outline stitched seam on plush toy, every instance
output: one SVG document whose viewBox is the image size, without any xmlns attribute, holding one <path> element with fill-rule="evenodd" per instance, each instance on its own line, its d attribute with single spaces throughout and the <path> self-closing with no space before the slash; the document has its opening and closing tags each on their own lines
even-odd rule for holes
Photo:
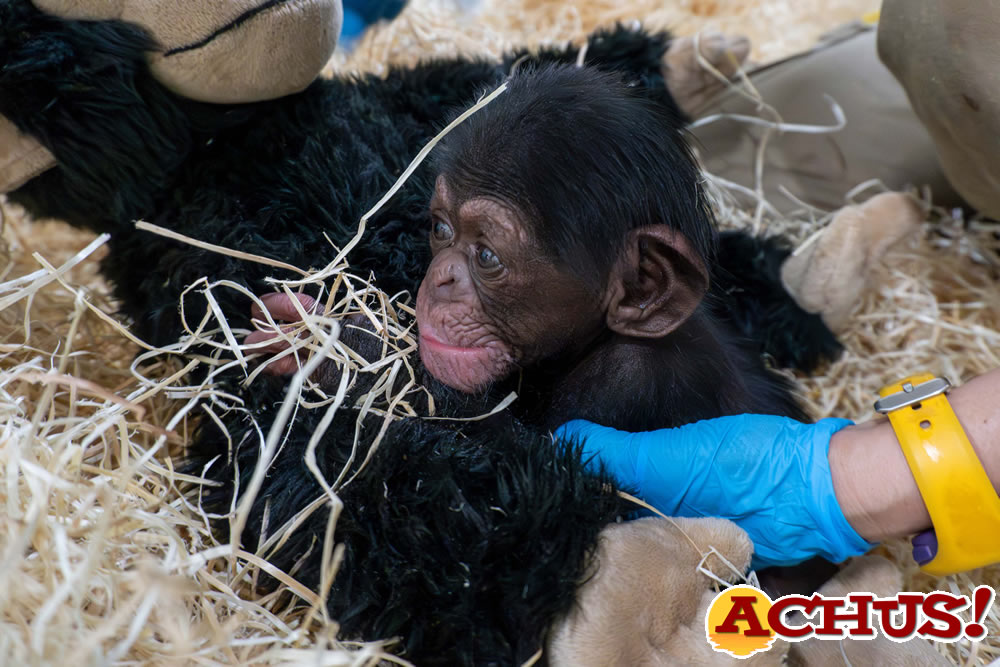
<svg viewBox="0 0 1000 667">
<path fill-rule="evenodd" d="M 236 17 L 234 20 L 217 29 L 206 37 L 198 41 L 188 45 L 174 48 L 165 52 L 164 57 L 167 57 L 188 51 L 200 48 L 205 46 L 223 34 L 229 31 L 239 27 L 244 23 L 252 19 L 257 15 L 272 8 L 273 7 L 290 1 L 288 0 L 269 0 L 263 4 L 249 10 Z"/>
</svg>

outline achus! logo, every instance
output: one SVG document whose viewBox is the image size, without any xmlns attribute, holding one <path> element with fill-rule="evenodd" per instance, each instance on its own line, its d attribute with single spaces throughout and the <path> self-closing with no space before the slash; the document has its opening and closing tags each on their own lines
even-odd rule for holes
<svg viewBox="0 0 1000 667">
<path fill-rule="evenodd" d="M 706 614 L 706 636 L 713 649 L 741 659 L 769 649 L 778 637 L 786 641 L 801 641 L 812 638 L 828 640 L 863 640 L 875 638 L 879 632 L 892 641 L 903 642 L 918 637 L 940 642 L 954 642 L 964 637 L 975 642 L 984 639 L 988 633 L 984 620 L 995 598 L 995 589 L 984 585 L 976 588 L 971 597 L 942 591 L 927 593 L 906 592 L 882 599 L 870 593 L 858 592 L 842 597 L 788 595 L 773 601 L 762 591 L 749 585 L 739 585 L 724 590 L 713 599 Z"/>
</svg>

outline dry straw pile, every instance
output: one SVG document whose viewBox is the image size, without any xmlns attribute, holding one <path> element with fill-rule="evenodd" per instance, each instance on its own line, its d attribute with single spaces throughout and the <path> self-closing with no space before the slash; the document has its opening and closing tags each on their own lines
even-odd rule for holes
<svg viewBox="0 0 1000 667">
<path fill-rule="evenodd" d="M 222 319 L 191 328 L 194 335 L 222 340 L 216 359 L 190 361 L 179 355 L 147 350 L 106 314 L 115 311 L 95 267 L 105 241 L 54 222 L 32 222 L 4 203 L 0 291 L 0 499 L 0 664 L 159 663 L 163 664 L 284 664 L 365 665 L 391 659 L 382 643 L 337 644 L 335 620 L 325 616 L 321 591 L 308 591 L 258 557 L 215 542 L 195 497 L 182 497 L 178 486 L 200 484 L 173 471 L 170 457 L 181 452 L 194 416 L 209 414 L 217 397 L 205 386 L 184 386 L 183 373 L 191 363 L 225 363 L 244 354 L 223 343 L 231 335 Z M 998 242 L 991 227 L 932 207 L 922 236 L 892 254 L 881 270 L 879 285 L 866 296 L 844 341 L 848 351 L 820 376 L 800 379 L 802 394 L 814 416 L 869 417 L 872 395 L 884 380 L 923 368 L 959 381 L 1000 365 L 1000 296 L 996 293 Z M 821 32 L 873 8 L 872 0 L 806 1 L 677 0 L 485 1 L 477 12 L 461 12 L 454 3 L 414 0 L 398 20 L 367 35 L 351 57 L 335 56 L 329 69 L 383 71 L 386 63 L 407 63 L 427 55 L 473 53 L 494 56 L 514 45 L 577 41 L 600 24 L 637 20 L 688 35 L 704 28 L 744 32 L 755 42 L 754 59 L 767 61 L 809 46 Z M 364 315 L 392 335 L 385 362 L 357 370 L 381 375 L 368 409 L 397 414 L 407 412 L 405 397 L 412 390 L 406 358 L 413 341 L 398 315 L 407 308 L 345 273 L 339 257 L 326 270 L 340 279 L 329 295 L 327 316 L 310 319 L 305 343 L 357 365 L 336 341 L 334 319 L 353 313 Z M 721 222 L 728 226 L 759 226 L 803 241 L 829 219 L 820 211 L 783 218 L 731 206 L 724 188 L 717 190 Z M 913 569 L 904 543 L 882 548 L 900 563 L 909 589 L 969 591 L 978 583 L 1000 584 L 1000 566 L 936 581 Z M 938 646 L 956 664 L 986 664 L 1000 655 L 1000 643 L 993 638 L 978 646 L 965 643 Z M 282 577 L 287 595 L 261 595 L 253 589 L 260 569 Z M 340 564 L 333 539 L 325 550 L 332 574 Z M 986 620 L 992 635 L 1000 634 L 996 611 Z M 313 402 L 336 405 L 336 393 Z"/>
</svg>

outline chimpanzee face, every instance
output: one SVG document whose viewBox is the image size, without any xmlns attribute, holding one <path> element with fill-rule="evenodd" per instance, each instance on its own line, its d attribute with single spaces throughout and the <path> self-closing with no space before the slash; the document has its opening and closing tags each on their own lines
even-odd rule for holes
<svg viewBox="0 0 1000 667">
<path fill-rule="evenodd" d="M 428 371 L 442 383 L 465 392 L 473 392 L 510 375 L 518 367 L 529 366 L 585 346 L 604 329 L 606 303 L 585 282 L 547 255 L 536 241 L 531 224 L 521 212 L 488 196 L 472 196 L 461 200 L 449 188 L 445 177 L 439 176 L 430 206 L 432 260 L 418 291 L 416 310 L 421 358 Z"/>
</svg>

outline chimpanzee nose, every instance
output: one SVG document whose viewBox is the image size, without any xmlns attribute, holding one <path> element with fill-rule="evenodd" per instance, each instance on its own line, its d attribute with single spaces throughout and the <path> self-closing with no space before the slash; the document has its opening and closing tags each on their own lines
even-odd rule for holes
<svg viewBox="0 0 1000 667">
<path fill-rule="evenodd" d="M 436 297 L 440 299 L 454 300 L 462 297 L 469 288 L 467 272 L 460 257 L 450 257 L 448 258 L 439 258 L 430 269 L 429 276 Z"/>
</svg>

